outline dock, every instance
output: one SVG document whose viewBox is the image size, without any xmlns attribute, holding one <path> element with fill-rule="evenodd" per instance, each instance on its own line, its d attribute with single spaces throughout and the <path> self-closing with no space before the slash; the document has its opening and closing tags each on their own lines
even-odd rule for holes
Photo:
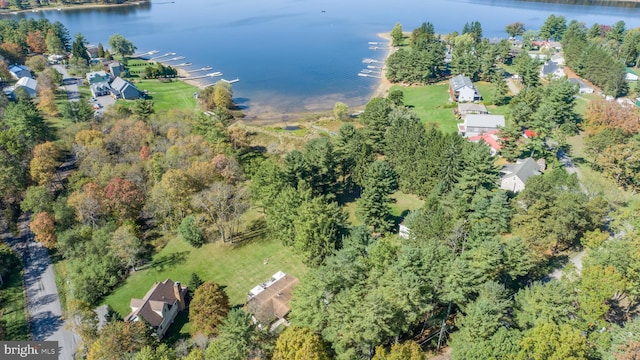
<svg viewBox="0 0 640 360">
<path fill-rule="evenodd" d="M 215 77 L 221 76 L 224 75 L 220 72 L 212 72 L 214 73 L 210 73 L 203 75 L 190 77 L 182 78 L 182 80 L 193 80 L 210 77 L 210 78 Z"/>
<path fill-rule="evenodd" d="M 377 75 L 365 73 L 360 72 L 362 73 L 358 73 L 358 76 L 365 77 L 370 77 L 380 79 L 383 77 Z"/>
<path fill-rule="evenodd" d="M 173 67 L 189 66 L 193 64 L 189 62 L 185 62 L 187 63 L 182 63 L 173 65 Z"/>
<path fill-rule="evenodd" d="M 148 51 L 148 52 L 131 55 L 131 57 L 135 58 L 139 58 L 145 56 L 149 56 L 157 54 L 160 51 L 156 50 L 150 50 L 152 51 Z"/>
<path fill-rule="evenodd" d="M 224 79 L 219 80 L 225 82 L 229 84 L 232 84 L 240 81 L 239 78 L 235 78 L 237 79 L 228 80 Z"/>
<path fill-rule="evenodd" d="M 162 58 L 168 56 L 173 56 L 177 54 L 173 52 L 168 52 L 170 53 L 166 53 L 162 55 L 151 58 L 150 59 L 150 60 L 154 60 Z"/>
<path fill-rule="evenodd" d="M 208 71 L 213 69 L 212 68 L 211 66 L 206 66 L 208 67 L 198 68 L 200 69 L 190 70 L 192 69 L 187 70 L 187 72 L 192 73 L 204 71 Z"/>
<path fill-rule="evenodd" d="M 362 63 L 367 64 L 376 63 L 380 63 L 382 62 L 374 59 L 366 58 L 362 60 Z"/>
<path fill-rule="evenodd" d="M 181 60 L 185 59 L 187 57 L 182 56 L 178 56 L 176 57 L 172 57 L 174 58 L 160 60 L 159 62 L 165 62 Z"/>
</svg>

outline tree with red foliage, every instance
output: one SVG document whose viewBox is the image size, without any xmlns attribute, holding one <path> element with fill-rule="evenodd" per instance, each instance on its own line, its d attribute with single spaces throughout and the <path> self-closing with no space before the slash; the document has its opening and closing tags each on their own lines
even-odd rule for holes
<svg viewBox="0 0 640 360">
<path fill-rule="evenodd" d="M 46 212 L 40 212 L 34 216 L 33 220 L 30 222 L 29 226 L 30 230 L 34 233 L 36 241 L 42 244 L 45 248 L 51 249 L 55 247 L 57 240 L 55 233 L 55 229 L 54 216 Z"/>
<path fill-rule="evenodd" d="M 133 219 L 138 216 L 144 202 L 144 194 L 136 185 L 133 181 L 127 179 L 123 179 L 119 177 L 114 177 L 107 185 L 104 190 L 105 202 L 108 209 L 119 219 Z"/>
</svg>

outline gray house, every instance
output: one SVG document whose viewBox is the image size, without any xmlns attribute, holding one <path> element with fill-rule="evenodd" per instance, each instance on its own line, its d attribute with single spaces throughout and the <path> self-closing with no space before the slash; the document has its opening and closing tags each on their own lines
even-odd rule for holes
<svg viewBox="0 0 640 360">
<path fill-rule="evenodd" d="M 23 77 L 18 80 L 19 81 L 15 84 L 14 89 L 23 88 L 28 93 L 31 98 L 33 98 L 37 96 L 37 85 L 38 85 L 36 80 L 29 77 Z"/>
<path fill-rule="evenodd" d="M 500 188 L 506 190 L 516 192 L 522 191 L 525 187 L 525 183 L 529 177 L 541 174 L 540 167 L 536 161 L 531 158 L 525 159 L 518 159 L 516 163 L 507 165 L 501 170 L 501 183 Z"/>
<path fill-rule="evenodd" d="M 29 78 L 33 78 L 30 70 L 27 66 L 21 65 L 11 65 L 13 66 L 9 67 L 9 71 L 13 77 L 17 80 L 18 80 L 25 77 Z"/>
<path fill-rule="evenodd" d="M 119 77 L 116 77 L 111 84 L 111 93 L 117 98 L 128 99 L 126 100 L 133 99 L 137 99 L 140 97 L 140 93 L 138 89 L 134 85 L 127 81 Z"/>
</svg>

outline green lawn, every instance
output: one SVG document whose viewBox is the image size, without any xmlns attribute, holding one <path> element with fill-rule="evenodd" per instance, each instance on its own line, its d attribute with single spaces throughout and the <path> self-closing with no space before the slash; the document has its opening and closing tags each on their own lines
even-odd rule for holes
<svg viewBox="0 0 640 360">
<path fill-rule="evenodd" d="M 423 123 L 434 124 L 439 127 L 442 131 L 450 133 L 457 131 L 457 120 L 453 112 L 455 105 L 449 101 L 448 86 L 448 82 L 444 82 L 438 84 L 423 86 L 413 86 L 409 87 L 403 86 L 393 86 L 392 89 L 399 89 L 403 91 L 405 105 L 411 107 Z"/>
<path fill-rule="evenodd" d="M 406 194 L 400 191 L 397 191 L 390 196 L 394 200 L 390 205 L 393 217 L 395 215 L 397 221 L 406 216 L 409 211 L 415 210 L 421 208 L 425 202 L 416 196 L 411 194 Z M 357 200 L 346 202 L 343 206 L 343 210 L 348 213 L 348 220 L 350 224 L 355 226 L 362 225 L 362 222 L 356 217 L 356 206 Z"/>
<path fill-rule="evenodd" d="M 191 274 L 195 272 L 205 281 L 211 280 L 224 286 L 232 304 L 245 304 L 247 292 L 257 285 L 267 280 L 275 273 L 280 270 L 297 277 L 301 277 L 307 270 L 297 255 L 293 253 L 292 249 L 284 246 L 278 241 L 261 238 L 240 245 L 223 244 L 219 242 L 211 243 L 199 248 L 194 248 L 176 237 L 172 237 L 161 251 L 153 257 L 153 261 L 129 277 L 124 284 L 104 300 L 123 316 L 127 315 L 130 311 L 129 304 L 131 298 L 142 298 L 155 281 L 163 281 L 168 278 L 187 284 L 190 280 Z M 264 259 L 268 259 L 268 263 L 264 264 Z"/>
<path fill-rule="evenodd" d="M 391 197 L 395 202 L 391 206 L 393 215 L 398 217 L 405 216 L 409 212 L 420 208 L 424 205 L 424 201 L 414 195 L 410 194 L 406 194 L 400 191 L 398 191 L 391 195 Z"/>
<path fill-rule="evenodd" d="M 459 122 L 454 114 L 454 110 L 458 105 L 449 101 L 448 86 L 448 81 L 433 85 L 405 87 L 407 86 L 393 86 L 392 89 L 399 89 L 403 91 L 404 97 L 404 104 L 412 108 L 424 124 L 434 124 L 444 132 L 450 133 L 457 132 L 457 125 Z M 475 84 L 483 97 L 483 102 L 487 104 L 492 103 L 492 85 L 487 82 L 476 82 Z M 503 106 L 486 105 L 488 110 L 491 114 L 505 115 L 508 111 L 508 105 Z"/>
<path fill-rule="evenodd" d="M 0 288 L 0 311 L 2 314 L 2 319 L 6 321 L 7 331 L 5 340 L 29 340 L 29 335 L 26 315 L 25 312 L 25 303 L 21 275 L 22 267 L 14 269 L 8 277 L 3 279 L 5 285 Z"/>
<path fill-rule="evenodd" d="M 570 146 L 570 154 L 580 170 L 580 180 L 583 186 L 591 193 L 598 193 L 603 195 L 608 202 L 619 206 L 629 206 L 631 204 L 640 202 L 640 194 L 633 194 L 617 186 L 613 180 L 606 178 L 603 174 L 592 169 L 590 164 L 591 160 L 585 151 L 584 142 L 584 135 L 582 134 L 576 136 L 568 137 L 567 142 Z"/>
<path fill-rule="evenodd" d="M 148 79 L 142 80 L 140 79 L 135 81 L 134 85 L 141 91 L 146 90 L 150 98 L 154 103 L 154 107 L 156 111 L 160 111 L 174 109 L 197 109 L 197 102 L 193 95 L 199 90 L 195 87 L 178 80 L 174 80 L 170 82 L 163 82 L 153 79 Z"/>
</svg>

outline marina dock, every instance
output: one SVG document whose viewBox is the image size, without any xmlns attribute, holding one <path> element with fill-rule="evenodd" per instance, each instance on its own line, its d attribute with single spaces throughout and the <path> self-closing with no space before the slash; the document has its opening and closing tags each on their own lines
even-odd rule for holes
<svg viewBox="0 0 640 360">
<path fill-rule="evenodd" d="M 193 70 L 189 69 L 190 70 L 185 70 L 189 73 L 193 73 L 197 72 L 213 70 L 211 66 L 206 66 L 208 67 L 205 67 Z"/>
</svg>

